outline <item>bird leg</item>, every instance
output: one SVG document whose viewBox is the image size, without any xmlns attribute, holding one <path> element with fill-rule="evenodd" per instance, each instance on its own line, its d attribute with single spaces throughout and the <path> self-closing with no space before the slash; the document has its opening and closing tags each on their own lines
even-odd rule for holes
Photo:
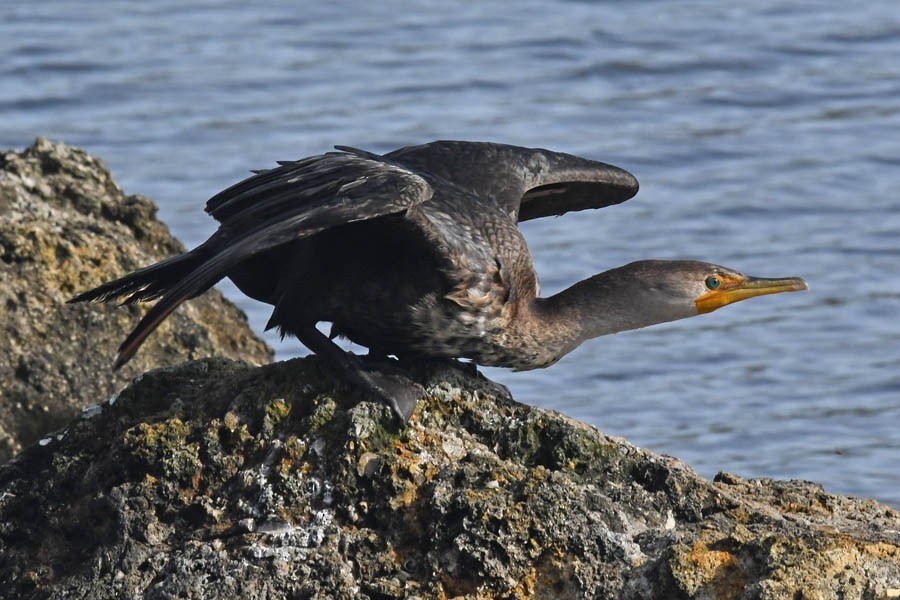
<svg viewBox="0 0 900 600">
<path fill-rule="evenodd" d="M 425 393 L 424 388 L 413 381 L 399 369 L 382 363 L 378 368 L 367 368 L 352 354 L 345 351 L 313 326 L 306 326 L 293 331 L 299 340 L 311 350 L 326 360 L 353 384 L 386 400 L 405 425 L 411 417 L 419 400 Z"/>
</svg>

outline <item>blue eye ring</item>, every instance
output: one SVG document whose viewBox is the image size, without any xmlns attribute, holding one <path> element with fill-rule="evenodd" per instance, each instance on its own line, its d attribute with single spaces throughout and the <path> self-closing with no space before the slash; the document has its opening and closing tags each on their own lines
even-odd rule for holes
<svg viewBox="0 0 900 600">
<path fill-rule="evenodd" d="M 720 287 L 722 281 L 718 277 L 714 276 L 710 276 L 706 278 L 705 283 L 708 289 L 714 290 Z"/>
</svg>

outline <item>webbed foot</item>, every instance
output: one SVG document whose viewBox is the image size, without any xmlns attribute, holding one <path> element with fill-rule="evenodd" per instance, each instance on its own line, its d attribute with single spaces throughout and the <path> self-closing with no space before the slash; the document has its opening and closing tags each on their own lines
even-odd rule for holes
<svg viewBox="0 0 900 600">
<path fill-rule="evenodd" d="M 363 368 L 359 373 L 360 377 L 366 381 L 366 386 L 375 394 L 386 401 L 400 418 L 404 426 L 408 423 L 419 401 L 425 394 L 425 389 L 403 374 L 389 371 L 377 370 L 371 370 Z"/>
<path fill-rule="evenodd" d="M 295 333 L 300 341 L 327 361 L 352 383 L 363 390 L 370 392 L 387 402 L 405 425 L 409 422 L 418 402 L 425 394 L 425 389 L 413 381 L 404 371 L 396 367 L 396 362 L 388 358 L 378 359 L 366 359 L 363 364 L 357 357 L 343 350 L 315 327 L 298 328 Z"/>
</svg>

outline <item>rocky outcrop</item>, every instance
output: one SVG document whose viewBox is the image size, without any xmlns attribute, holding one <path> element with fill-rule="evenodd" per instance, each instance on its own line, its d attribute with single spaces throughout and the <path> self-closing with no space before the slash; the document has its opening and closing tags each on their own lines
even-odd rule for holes
<svg viewBox="0 0 900 600">
<path fill-rule="evenodd" d="M 677 459 L 653 454 L 555 412 L 519 405 L 503 388 L 450 366 L 420 367 L 414 375 L 429 391 L 406 429 L 385 405 L 365 401 L 309 358 L 257 367 L 216 358 L 146 373 L 114 399 L 86 409 L 68 428 L 46 437 L 0 469 L 0 588 L 30 598 L 570 598 L 887 599 L 900 595 L 900 513 L 876 502 L 828 494 L 812 483 L 744 479 L 724 473 L 710 483 Z"/>
<path fill-rule="evenodd" d="M 503 388 L 449 364 L 421 365 L 412 374 L 429 391 L 407 427 L 401 426 L 386 404 L 369 402 L 310 357 L 261 367 L 217 357 L 145 372 L 147 368 L 208 355 L 268 362 L 272 352 L 250 334 L 242 314 L 213 291 L 188 303 L 165 323 L 121 374 L 108 371 L 115 348 L 140 316 L 140 307 L 65 306 L 66 297 L 183 249 L 154 218 L 155 206 L 144 197 L 123 195 L 101 162 L 78 150 L 40 140 L 25 152 L 0 154 L 0 377 L 0 456 L 31 445 L 0 468 L 0 598 L 567 598 L 884 599 L 900 597 L 900 513 L 874 501 L 831 495 L 813 483 L 742 479 L 726 473 L 709 482 L 676 459 L 652 454 L 557 413 L 516 404 Z M 113 392 L 142 372 L 121 394 Z"/>
<path fill-rule="evenodd" d="M 243 314 L 214 290 L 178 310 L 149 341 L 134 360 L 115 374 L 109 369 L 118 346 L 142 313 L 139 306 L 65 305 L 65 300 L 85 289 L 184 250 L 155 217 L 156 207 L 147 197 L 123 194 L 102 161 L 78 149 L 40 139 L 24 152 L 0 151 L 0 360 L 0 463 L 41 435 L 66 423 L 84 406 L 113 393 L 146 369 L 208 355 L 239 357 L 261 363 L 269 362 L 273 352 L 252 334 Z"/>
</svg>

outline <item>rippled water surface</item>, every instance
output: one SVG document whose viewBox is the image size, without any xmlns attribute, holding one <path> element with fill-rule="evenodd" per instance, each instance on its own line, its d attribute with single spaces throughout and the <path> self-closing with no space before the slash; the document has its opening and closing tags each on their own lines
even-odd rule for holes
<svg viewBox="0 0 900 600">
<path fill-rule="evenodd" d="M 381 151 L 440 138 L 490 140 L 569 151 L 616 164 L 635 172 L 643 185 L 638 197 L 618 207 L 526 224 L 545 294 L 558 291 L 579 278 L 640 258 L 698 258 L 762 276 L 803 275 L 811 283 L 811 292 L 756 299 L 703 317 L 595 340 L 548 370 L 525 373 L 488 370 L 524 402 L 555 408 L 647 447 L 685 459 L 707 476 L 724 469 L 744 475 L 821 480 L 829 490 L 871 496 L 900 507 L 900 11 L 893 0 L 851 3 L 774 0 L 754 3 L 663 2 L 373 3 L 274 3 L 149 1 L 144 3 L 48 1 L 0 5 L 0 146 L 22 148 L 40 134 L 81 146 L 105 158 L 126 191 L 152 196 L 175 234 L 192 246 L 212 232 L 214 222 L 201 211 L 206 198 L 255 169 L 345 144 Z M 261 331 L 269 311 L 224 286 Z M 297 342 L 268 337 L 282 359 L 303 352 Z"/>
</svg>

